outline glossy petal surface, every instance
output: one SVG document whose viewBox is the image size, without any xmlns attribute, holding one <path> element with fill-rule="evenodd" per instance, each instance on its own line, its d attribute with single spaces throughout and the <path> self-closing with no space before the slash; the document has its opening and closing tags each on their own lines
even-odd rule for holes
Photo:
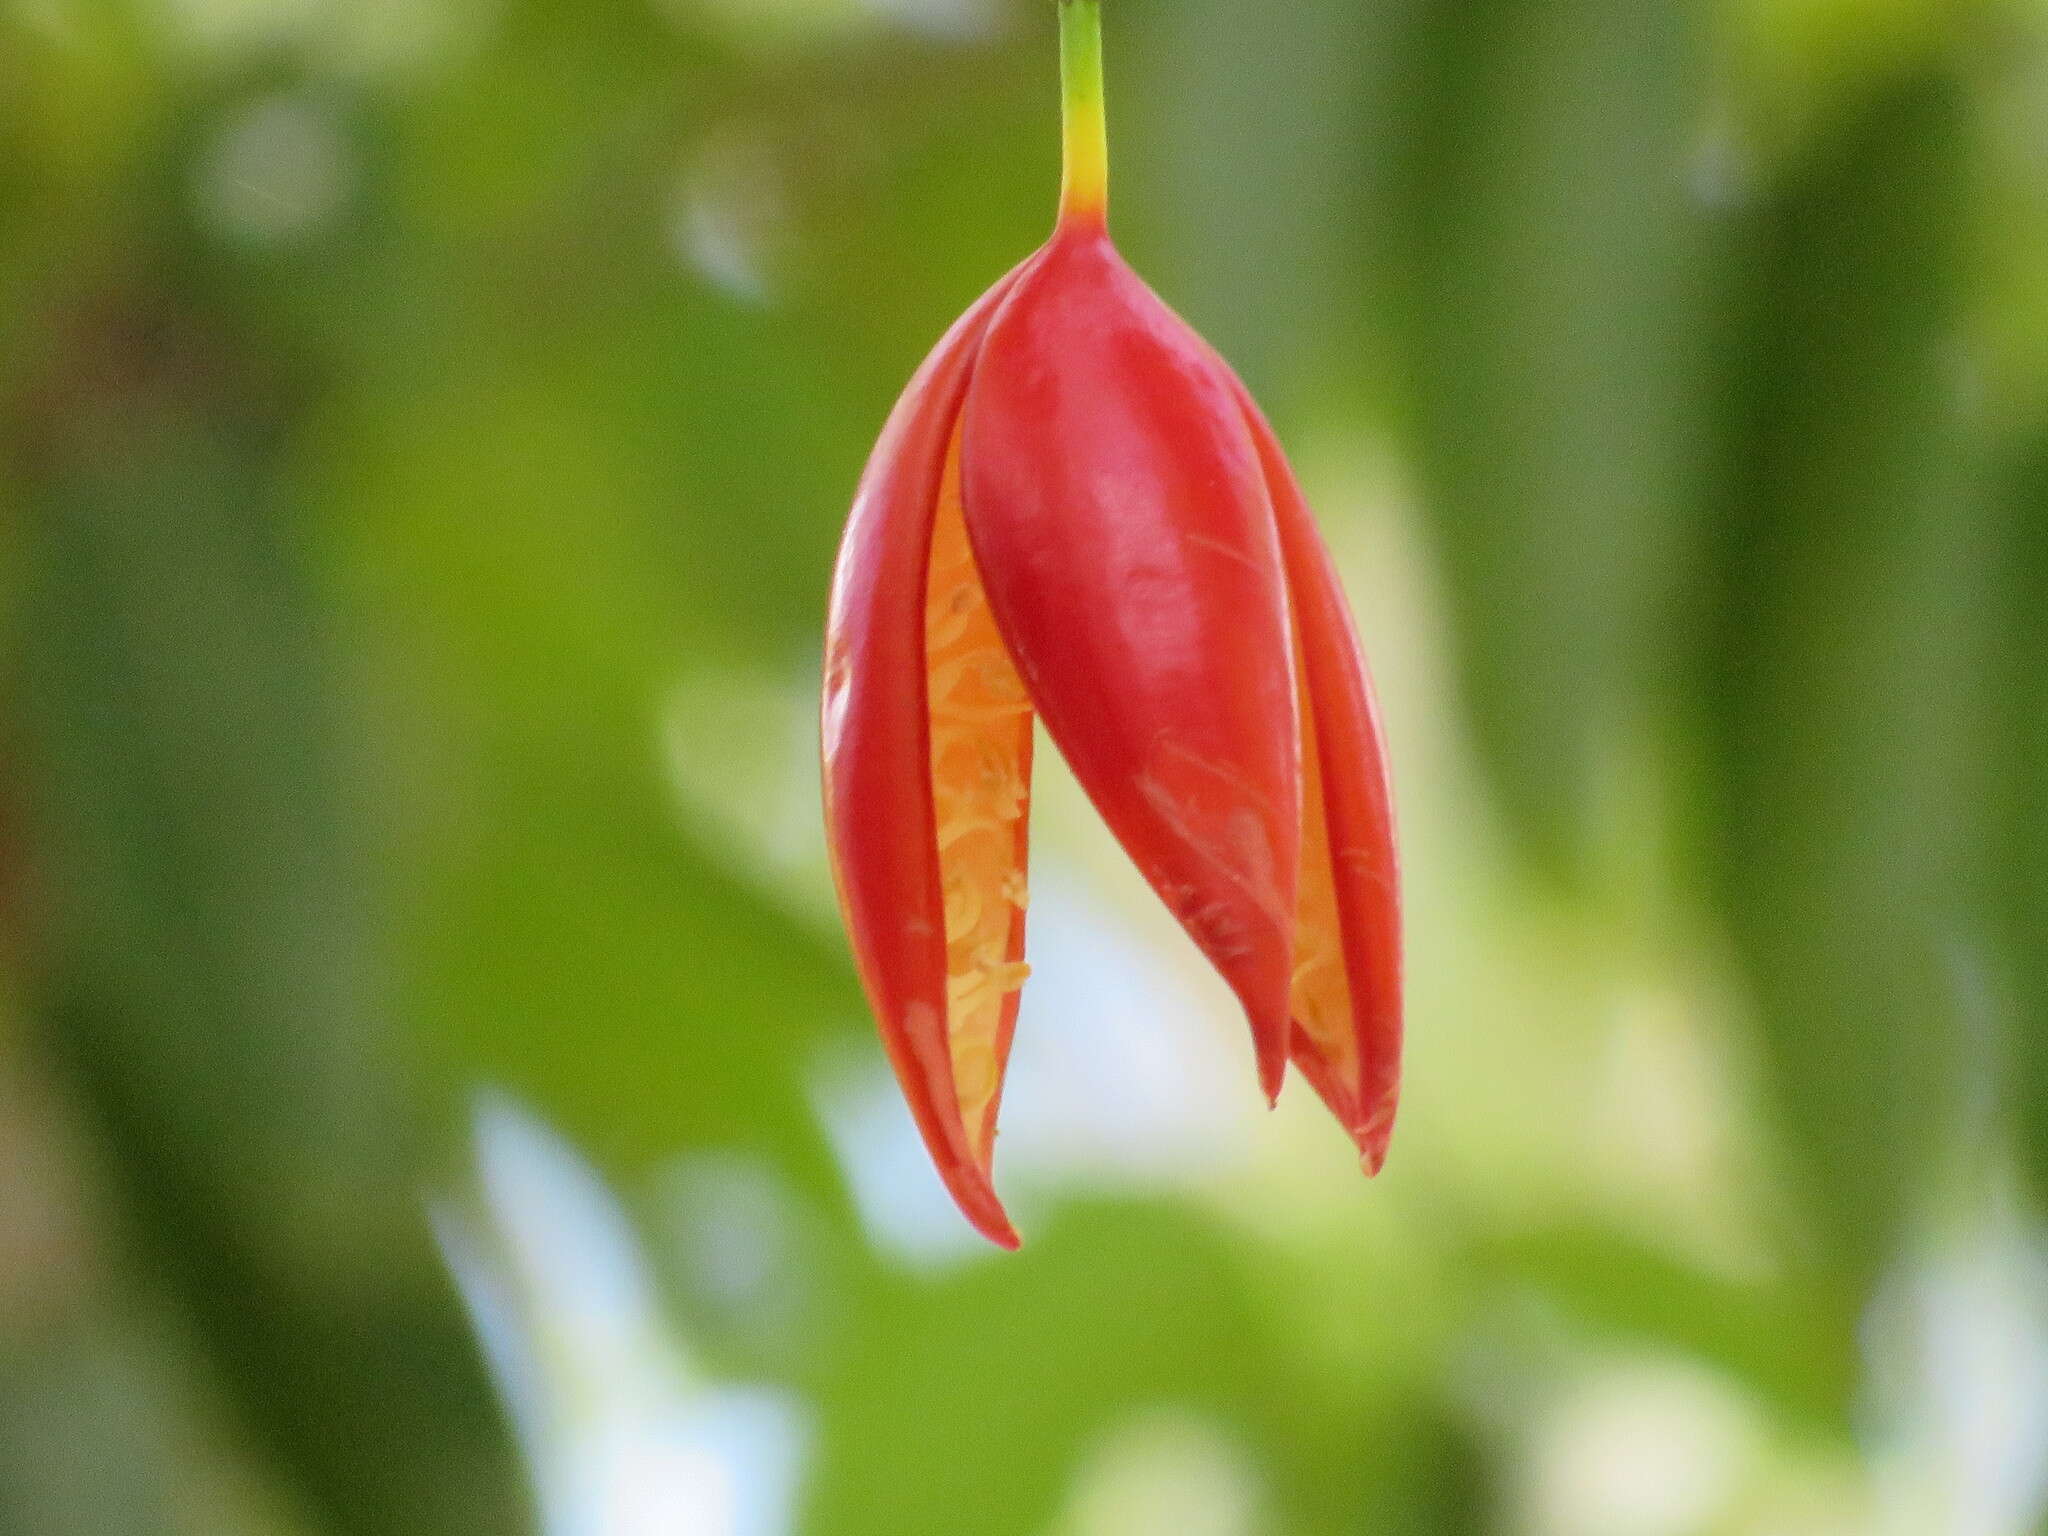
<svg viewBox="0 0 2048 1536">
<path fill-rule="evenodd" d="M 1298 726 L 1285 581 L 1264 470 L 1227 370 L 1124 264 L 1102 233 L 1081 227 L 1059 233 L 1003 304 L 985 338 L 965 407 L 962 454 L 966 523 L 998 626 L 1054 739 L 1091 799 L 1143 873 L 1246 1006 L 1267 1093 L 1277 1092 L 1286 1059 L 1299 829 Z"/>
<path fill-rule="evenodd" d="M 1292 1058 L 1354 1139 L 1369 1172 L 1377 1172 L 1384 1160 L 1396 1110 L 1402 1038 L 1401 934 L 1397 861 L 1387 757 L 1370 679 L 1334 565 L 1276 437 L 1240 384 L 1240 397 L 1266 473 L 1292 599 L 1303 706 L 1303 853 L 1293 1010 Z"/>
<path fill-rule="evenodd" d="M 849 519 L 835 574 L 827 641 L 821 724 L 828 842 L 856 962 L 894 1066 L 921 1133 L 952 1195 L 979 1229 L 1005 1247 L 1017 1241 L 987 1176 L 987 1136 L 970 1130 L 960 1104 L 950 1031 L 948 936 L 934 797 L 926 648 L 928 575 L 940 495 L 972 364 L 991 316 L 1029 263 L 994 286 L 943 338 L 901 396 L 869 461 Z"/>
</svg>

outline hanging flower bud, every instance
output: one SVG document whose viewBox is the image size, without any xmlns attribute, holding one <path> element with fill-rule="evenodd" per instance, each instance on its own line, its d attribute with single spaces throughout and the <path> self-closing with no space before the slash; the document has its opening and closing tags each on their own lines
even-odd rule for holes
<svg viewBox="0 0 2048 1536">
<path fill-rule="evenodd" d="M 864 985 L 920 1132 L 961 1210 L 994 1242 L 1017 1244 L 990 1178 L 1003 1076 L 1023 982 L 1031 754 L 1038 717 L 1120 844 L 1243 1004 L 1268 1098 L 1293 1060 L 1355 1140 L 1369 1173 L 1382 1164 L 1395 1110 L 1402 1026 L 1397 870 L 1385 754 L 1369 681 L 1334 568 L 1275 436 L 1233 371 L 1125 265 L 1106 232 L 1107 169 L 1097 0 L 1061 0 L 1065 138 L 1062 202 L 1053 237 L 960 317 L 910 382 L 884 429 L 861 482 L 839 556 L 829 622 L 823 704 L 824 803 L 840 899 Z"/>
</svg>

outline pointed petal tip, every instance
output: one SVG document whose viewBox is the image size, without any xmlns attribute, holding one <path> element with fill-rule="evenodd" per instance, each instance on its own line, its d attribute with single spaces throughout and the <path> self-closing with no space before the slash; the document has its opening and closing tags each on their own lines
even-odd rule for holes
<svg viewBox="0 0 2048 1536">
<path fill-rule="evenodd" d="M 1352 1137 L 1359 1149 L 1363 1170 L 1367 1178 L 1376 1177 L 1383 1169 L 1387 1158 L 1393 1127 L 1393 1115 L 1390 1107 L 1383 1109 L 1364 1125 L 1350 1128 Z"/>
<path fill-rule="evenodd" d="M 977 1163 L 941 1168 L 944 1182 L 958 1209 L 974 1229 L 994 1245 L 1013 1252 L 1021 1246 L 1021 1240 L 995 1191 L 988 1169 Z"/>
<path fill-rule="evenodd" d="M 1263 1017 L 1255 1013 L 1248 1016 L 1253 1037 L 1259 1085 L 1270 1109 L 1276 1108 L 1288 1065 L 1288 1051 L 1292 1021 L 1288 1009 L 1283 1005 L 1280 1009 Z"/>
<path fill-rule="evenodd" d="M 1021 1239 L 1000 1203 L 995 1197 L 991 1188 L 971 1205 L 964 1201 L 960 1202 L 963 1213 L 977 1232 L 997 1247 L 1007 1251 L 1017 1251 L 1021 1246 Z"/>
</svg>

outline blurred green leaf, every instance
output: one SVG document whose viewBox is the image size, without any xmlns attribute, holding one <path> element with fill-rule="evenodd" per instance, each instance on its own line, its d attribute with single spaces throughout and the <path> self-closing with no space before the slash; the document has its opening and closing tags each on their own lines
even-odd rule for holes
<svg viewBox="0 0 2048 1536">
<path fill-rule="evenodd" d="M 1722 505 L 1713 682 L 1720 894 L 1756 992 L 1769 1091 L 1803 1179 L 1801 1195 L 1843 1274 L 1865 1282 L 1886 1256 L 1954 1125 L 1965 1052 L 1962 987 L 1985 938 L 1971 900 L 1986 773 L 1986 590 L 1996 561 L 1995 519 L 1972 467 L 1960 349 L 1971 198 L 1969 110 L 1953 77 L 1918 71 L 1856 107 L 1753 213 L 1733 253 L 1749 301 L 1729 339 L 1735 368 Z"/>
<path fill-rule="evenodd" d="M 1182 1217 L 1132 1208 L 1070 1215 L 1011 1262 L 984 1263 L 936 1284 L 903 1284 L 879 1301 L 820 1392 L 821 1456 L 811 1484 L 809 1532 L 822 1536 L 873 1530 L 947 1530 L 965 1536 L 1023 1536 L 1049 1521 L 1080 1451 L 1125 1412 L 1166 1402 L 1201 1409 L 1246 1391 L 1247 1356 L 1233 1345 L 1251 1325 L 1232 1260 L 1213 1235 Z"/>
<path fill-rule="evenodd" d="M 815 1045 L 866 1017 L 843 953 L 699 848 L 674 807 L 663 756 L 689 747 L 693 721 L 666 718 L 676 677 L 717 639 L 663 555 L 661 535 L 632 516 L 645 494 L 624 479 L 638 460 L 621 437 L 638 429 L 597 411 L 571 383 L 526 376 L 511 361 L 420 388 L 402 410 L 347 422 L 352 458 L 331 481 L 329 508 L 349 601 L 400 746 L 385 797 L 415 822 L 400 902 L 412 942 L 404 956 L 413 1016 L 455 1072 L 519 1091 L 612 1167 L 634 1167 L 689 1146 L 748 1143 L 776 1149 L 814 1189 L 835 1183 L 803 1090 Z"/>
<path fill-rule="evenodd" d="M 807 1533 L 940 1529 L 972 1536 L 1042 1531 L 1070 1489 L 1072 1474 L 1113 1430 L 1164 1409 L 1241 1434 L 1255 1473 L 1275 1479 L 1277 1528 L 1316 1535 L 1363 1530 L 1454 1536 L 1486 1530 L 1487 1476 L 1454 1417 L 1390 1359 L 1381 1377 L 1315 1384 L 1276 1366 L 1287 1322 L 1256 1301 L 1258 1283 L 1228 1232 L 1165 1206 L 1095 1203 L 1073 1205 L 1018 1255 L 934 1280 L 884 1285 L 820 1383 L 821 1455 L 811 1486 Z"/>
<path fill-rule="evenodd" d="M 1991 674 L 1997 697 L 1998 772 L 1991 837 L 1997 860 L 1993 896 L 2004 961 L 1993 991 L 2003 1026 L 1994 1061 L 2004 1068 L 2002 1098 L 2016 1125 L 2021 1160 L 2038 1203 L 2048 1209 L 2048 936 L 2048 778 L 2048 606 L 2048 438 L 2037 430 L 2021 441 L 2001 475 L 1999 505 L 2012 536 L 2002 589 L 2000 648 Z"/>
<path fill-rule="evenodd" d="M 1604 0 L 1594 8 L 1571 0 L 1463 0 L 1417 7 L 1411 23 L 1417 60 L 1399 128 L 1405 138 L 1400 221 L 1412 421 L 1425 494 L 1445 564 L 1475 728 L 1525 845 L 1554 870 L 1577 868 L 1613 802 L 1623 758 L 1674 681 L 1671 645 L 1678 573 L 1695 540 L 1687 489 L 1700 444 L 1703 222 L 1687 197 L 1704 94 L 1699 18 L 1683 6 Z"/>
<path fill-rule="evenodd" d="M 1740 1281 L 1708 1274 L 1607 1229 L 1567 1228 L 1511 1236 L 1474 1257 L 1485 1269 L 1503 1271 L 1541 1289 L 1577 1322 L 1612 1340 L 1672 1350 L 1727 1371 L 1784 1414 L 1838 1435 L 1850 1429 L 1858 1370 L 1853 1337 L 1837 1331 L 1826 1297 L 1799 1281 Z"/>
<path fill-rule="evenodd" d="M 199 1536 L 199 1529 L 180 1513 L 176 1469 L 179 1446 L 166 1441 L 167 1402 L 112 1341 L 79 1327 L 65 1327 L 31 1347 L 17 1342 L 0 1357 L 0 1530 L 50 1536 Z"/>
<path fill-rule="evenodd" d="M 1308 365 L 1340 356 L 1355 371 L 1371 284 L 1360 277 L 1358 221 L 1383 198 L 1388 146 L 1368 131 L 1382 126 L 1397 64 L 1400 7 L 1360 6 L 1345 0 L 1300 0 L 1283 7 L 1247 6 L 1232 0 L 1198 0 L 1168 7 L 1119 36 L 1120 9 L 1107 10 L 1117 157 L 1117 231 L 1121 245 L 1162 294 L 1260 390 L 1300 385 Z M 1173 91 L 1145 89 L 1154 80 L 1173 80 Z"/>
<path fill-rule="evenodd" d="M 425 1146 L 378 1012 L 384 994 L 344 807 L 321 647 L 276 477 L 276 442 L 290 419 L 295 382 L 245 369 L 228 332 L 159 291 L 102 294 L 83 310 L 21 423 L 30 569 L 23 624 L 27 711 L 50 886 L 48 951 L 41 979 L 51 1046 L 84 1096 L 115 1167 L 117 1199 L 196 1330 L 253 1435 L 337 1530 L 368 1533 L 504 1531 L 518 1523 L 505 1441 L 467 1331 L 428 1241 L 418 1199 Z"/>
</svg>

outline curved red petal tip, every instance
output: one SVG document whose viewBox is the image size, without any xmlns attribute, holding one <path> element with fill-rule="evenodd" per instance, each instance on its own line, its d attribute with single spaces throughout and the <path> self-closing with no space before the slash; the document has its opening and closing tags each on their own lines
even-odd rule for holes
<svg viewBox="0 0 2048 1536">
<path fill-rule="evenodd" d="M 1403 1026 L 1401 928 L 1398 861 L 1387 754 L 1370 679 L 1335 568 L 1275 435 L 1240 382 L 1235 387 L 1265 470 L 1288 577 L 1300 661 L 1303 783 L 1302 858 L 1290 1043 L 1295 1061 L 1354 1141 L 1369 1175 L 1383 1167 L 1397 1109 Z"/>
<path fill-rule="evenodd" d="M 1288 1057 L 1286 1046 L 1290 1021 L 1283 1021 L 1277 1032 L 1269 1021 L 1255 1021 L 1251 1024 L 1260 1088 L 1270 1110 L 1277 1109 L 1278 1099 L 1283 1088 Z M 1276 1033 L 1281 1043 L 1277 1051 L 1271 1043 Z"/>
<path fill-rule="evenodd" d="M 1360 1150 L 1364 1172 L 1369 1177 L 1377 1176 L 1383 1169 L 1388 1153 L 1393 1127 L 1393 1120 L 1390 1114 L 1371 1125 L 1351 1131 Z"/>
<path fill-rule="evenodd" d="M 1021 1239 L 1009 1219 L 986 1173 L 977 1165 L 961 1168 L 940 1164 L 941 1177 L 956 1205 L 978 1233 L 1004 1250 L 1015 1251 L 1021 1246 Z"/>
<path fill-rule="evenodd" d="M 1131 272 L 1099 229 L 1063 228 L 1011 293 L 988 330 L 963 409 L 964 517 L 996 622 L 1047 727 L 1083 788 L 1142 873 L 1244 1004 L 1268 1097 L 1278 1092 L 1286 1063 L 1299 834 L 1296 693 L 1282 561 L 1259 456 L 1226 374 L 1198 338 Z"/>
<path fill-rule="evenodd" d="M 1012 1253 L 1021 1249 L 1021 1238 L 998 1206 L 993 1218 L 986 1219 L 970 1214 L 970 1221 L 982 1236 L 997 1246 Z"/>
</svg>

